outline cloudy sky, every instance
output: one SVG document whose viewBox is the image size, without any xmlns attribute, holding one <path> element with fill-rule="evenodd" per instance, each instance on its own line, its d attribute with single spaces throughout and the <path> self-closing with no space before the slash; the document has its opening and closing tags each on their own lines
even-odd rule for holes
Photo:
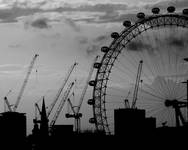
<svg viewBox="0 0 188 150">
<path fill-rule="evenodd" d="M 180 10 L 188 6 L 188 0 L 102 0 L 104 1 L 98 0 L 0 0 L 0 78 L 0 92 L 1 96 L 0 109 L 2 113 L 4 109 L 3 97 L 7 94 L 9 90 L 13 91 L 7 96 L 11 104 L 15 103 L 16 97 L 23 82 L 23 79 L 26 74 L 27 67 L 35 53 L 39 54 L 39 55 L 18 109 L 19 112 L 26 112 L 28 117 L 28 132 L 30 133 L 32 126 L 32 119 L 34 116 L 34 104 L 36 101 L 40 101 L 41 96 L 45 95 L 47 106 L 51 102 L 62 82 L 68 69 L 76 60 L 79 64 L 73 73 L 71 79 L 78 78 L 78 83 L 75 89 L 80 89 L 79 87 L 83 87 L 85 77 L 86 77 L 93 59 L 97 54 L 101 55 L 100 50 L 101 46 L 110 44 L 111 40 L 110 35 L 112 31 L 120 31 L 123 29 L 122 22 L 127 19 L 135 20 L 135 14 L 141 11 L 146 13 L 150 13 L 152 7 L 158 6 L 165 11 L 168 5 L 175 5 L 179 11 Z M 91 97 L 91 92 L 87 92 L 82 111 L 85 112 L 82 121 L 82 126 L 86 128 L 93 128 L 89 125 L 88 120 L 92 115 L 92 108 L 86 104 L 87 99 Z M 73 123 L 73 120 L 71 121 L 64 120 L 64 123 Z M 57 122 L 61 124 L 63 119 Z M 78 96 L 80 92 L 77 91 Z"/>
</svg>

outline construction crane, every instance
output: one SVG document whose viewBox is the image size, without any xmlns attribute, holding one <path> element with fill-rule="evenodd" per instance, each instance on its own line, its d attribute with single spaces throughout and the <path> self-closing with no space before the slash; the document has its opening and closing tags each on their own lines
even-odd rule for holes
<svg viewBox="0 0 188 150">
<path fill-rule="evenodd" d="M 74 125 L 76 133 L 79 133 L 80 131 L 80 118 L 82 117 L 82 113 L 77 113 L 75 109 L 76 108 L 79 106 L 73 106 L 72 101 L 71 103 L 70 96 L 67 100 L 69 105 L 67 106 L 70 106 L 73 113 L 74 114 L 70 114 L 69 112 L 65 114 L 65 117 L 68 118 L 75 118 L 75 125 Z M 72 95 L 74 96 L 74 92 Z"/>
<path fill-rule="evenodd" d="M 55 96 L 54 100 L 53 101 L 49 107 L 47 114 L 47 117 L 49 117 L 52 111 L 60 96 L 69 78 L 76 65 L 77 65 L 79 64 L 75 62 L 68 71 L 68 72 L 63 82 L 56 95 Z"/>
<path fill-rule="evenodd" d="M 69 101 L 68 101 L 70 105 L 73 112 L 73 115 L 69 114 L 64 115 L 68 118 L 75 118 L 75 128 L 77 133 L 81 132 L 80 131 L 80 119 L 82 116 L 82 115 L 80 112 L 79 114 L 81 106 L 83 102 L 84 98 L 85 95 L 89 84 L 89 82 L 92 76 L 94 69 L 94 65 L 98 58 L 99 58 L 98 54 L 94 59 L 92 64 L 90 68 L 90 70 L 88 76 L 86 80 L 86 82 L 80 97 L 79 102 L 77 106 L 73 106 L 69 98 Z"/>
<path fill-rule="evenodd" d="M 135 86 L 133 95 L 133 99 L 131 108 L 135 109 L 136 105 L 136 104 L 138 93 L 139 86 L 142 69 L 143 61 L 142 59 L 139 63 L 137 74 Z"/>
<path fill-rule="evenodd" d="M 28 70 L 22 86 L 19 93 L 15 104 L 13 108 L 14 109 L 12 109 L 10 104 L 7 98 L 7 96 L 4 97 L 4 100 L 10 112 L 11 111 L 16 111 L 17 108 L 19 104 L 23 94 L 28 81 L 30 75 L 34 65 L 36 58 L 40 55 L 36 54 L 35 54 L 31 62 L 29 68 L 28 66 Z M 8 93 L 9 93 L 12 91 L 10 90 Z"/>
<path fill-rule="evenodd" d="M 52 120 L 51 121 L 49 126 L 51 131 L 53 130 L 53 127 L 60 113 L 61 112 L 64 105 L 66 101 L 73 86 L 76 81 L 76 79 L 74 82 L 70 83 L 66 91 L 65 91 L 63 96 L 60 102 L 60 104 L 59 104 L 57 109 L 54 115 Z"/>
<path fill-rule="evenodd" d="M 184 119 L 185 115 L 184 117 L 181 110 L 181 108 L 187 108 L 188 102 L 184 101 L 179 101 L 175 99 L 173 100 L 166 99 L 165 101 L 165 105 L 166 107 L 170 107 L 174 108 L 175 112 L 176 127 L 180 127 L 180 120 L 183 126 L 187 126 L 187 123 L 185 117 Z"/>
<path fill-rule="evenodd" d="M 28 68 L 28 70 L 26 76 L 24 80 L 23 85 L 22 85 L 19 93 L 15 104 L 13 108 L 13 111 L 17 111 L 16 110 L 19 104 L 23 94 L 28 81 L 30 75 L 32 70 L 37 57 L 40 55 L 36 54 L 35 54 Z"/>
</svg>

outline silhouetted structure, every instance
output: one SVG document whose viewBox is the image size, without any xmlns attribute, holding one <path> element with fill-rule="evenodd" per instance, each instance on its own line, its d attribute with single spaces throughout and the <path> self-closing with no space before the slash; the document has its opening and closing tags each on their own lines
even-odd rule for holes
<svg viewBox="0 0 188 150">
<path fill-rule="evenodd" d="M 54 125 L 52 132 L 52 136 L 56 138 L 61 138 L 59 139 L 66 138 L 68 136 L 72 136 L 73 134 L 73 125 Z"/>
<path fill-rule="evenodd" d="M 0 129 L 1 133 L 0 135 L 4 137 L 9 137 L 9 140 L 12 139 L 18 138 L 23 139 L 27 138 L 26 137 L 26 117 L 25 113 L 11 112 L 5 112 L 0 114 Z"/>
<path fill-rule="evenodd" d="M 42 109 L 41 113 L 40 128 L 40 136 L 41 134 L 42 138 L 45 138 L 49 136 L 49 132 L 48 119 L 46 111 L 46 108 L 44 99 L 43 98 Z"/>
<path fill-rule="evenodd" d="M 134 109 L 128 108 L 126 109 L 118 109 L 114 110 L 114 117 L 115 135 L 128 135 L 135 133 L 148 132 L 148 131 L 156 128 L 156 119 L 154 118 L 146 118 L 145 115 L 145 110 L 141 109 Z"/>
<path fill-rule="evenodd" d="M 10 147 L 14 146 L 14 148 L 18 148 L 23 147 L 26 141 L 26 117 L 25 113 L 11 112 L 4 112 L 0 114 L 0 135 L 1 143 L 3 144 L 8 141 L 12 144 L 10 144 L 6 145 L 6 149 L 10 149 Z"/>
</svg>

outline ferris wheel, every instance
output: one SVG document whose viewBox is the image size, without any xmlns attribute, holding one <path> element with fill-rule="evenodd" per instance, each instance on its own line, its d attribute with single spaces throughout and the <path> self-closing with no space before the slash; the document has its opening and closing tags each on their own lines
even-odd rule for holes
<svg viewBox="0 0 188 150">
<path fill-rule="evenodd" d="M 158 128 L 164 123 L 172 127 L 177 125 L 177 118 L 175 109 L 177 105 L 182 118 L 186 121 L 187 115 L 187 84 L 182 83 L 188 80 L 188 63 L 186 62 L 188 55 L 188 9 L 185 9 L 181 12 L 175 12 L 175 7 L 171 6 L 167 8 L 167 13 L 163 14 L 160 13 L 160 9 L 156 7 L 152 9 L 152 15 L 148 15 L 148 16 L 141 12 L 136 15 L 138 19 L 136 22 L 126 21 L 123 22 L 124 28 L 121 33 L 113 32 L 111 36 L 113 40 L 109 46 L 102 47 L 101 50 L 104 54 L 100 63 L 95 63 L 94 68 L 97 68 L 96 78 L 89 83 L 93 88 L 93 98 L 88 101 L 88 104 L 92 105 L 93 109 L 93 118 L 90 119 L 90 123 L 94 123 L 97 130 L 104 132 L 107 134 L 114 134 L 114 109 L 123 108 L 127 107 L 126 102 L 130 103 L 136 102 L 135 104 L 136 108 L 145 109 L 146 111 L 146 116 L 156 117 L 156 124 Z M 138 74 L 138 67 L 141 62 L 142 66 L 139 82 L 137 85 L 137 90 L 136 101 L 134 102 L 135 93 L 135 85 Z M 182 125 L 183 123 L 178 124 Z"/>
</svg>

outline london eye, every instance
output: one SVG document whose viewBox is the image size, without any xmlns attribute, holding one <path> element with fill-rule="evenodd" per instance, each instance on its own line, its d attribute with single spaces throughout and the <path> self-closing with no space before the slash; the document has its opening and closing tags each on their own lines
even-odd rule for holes
<svg viewBox="0 0 188 150">
<path fill-rule="evenodd" d="M 95 124 L 96 129 L 107 134 L 114 134 L 114 109 L 129 107 L 128 105 L 135 103 L 135 107 L 138 108 L 145 109 L 148 117 L 152 116 L 156 118 L 156 126 L 159 127 L 164 123 L 169 127 L 182 126 L 187 120 L 187 84 L 185 84 L 188 79 L 188 65 L 187 61 L 188 53 L 188 9 L 185 9 L 181 12 L 176 12 L 175 7 L 171 6 L 167 8 L 167 13 L 161 14 L 159 8 L 152 8 L 152 15 L 146 15 L 141 12 L 137 14 L 137 22 L 132 22 L 128 20 L 123 22 L 124 29 L 119 33 L 114 31 L 111 35 L 113 40 L 109 46 L 104 46 L 100 49 L 104 54 L 100 62 L 95 64 L 94 66 L 97 70 L 96 76 L 94 80 L 90 81 L 90 85 L 94 87 L 93 92 L 93 98 L 87 102 L 93 107 L 93 118 L 90 119 L 90 122 Z M 136 99 L 135 96 L 135 88 L 136 80 L 138 77 L 138 72 L 139 64 L 143 66 L 140 71 L 140 77 L 137 86 Z M 177 121 L 178 113 L 181 121 Z"/>
</svg>

